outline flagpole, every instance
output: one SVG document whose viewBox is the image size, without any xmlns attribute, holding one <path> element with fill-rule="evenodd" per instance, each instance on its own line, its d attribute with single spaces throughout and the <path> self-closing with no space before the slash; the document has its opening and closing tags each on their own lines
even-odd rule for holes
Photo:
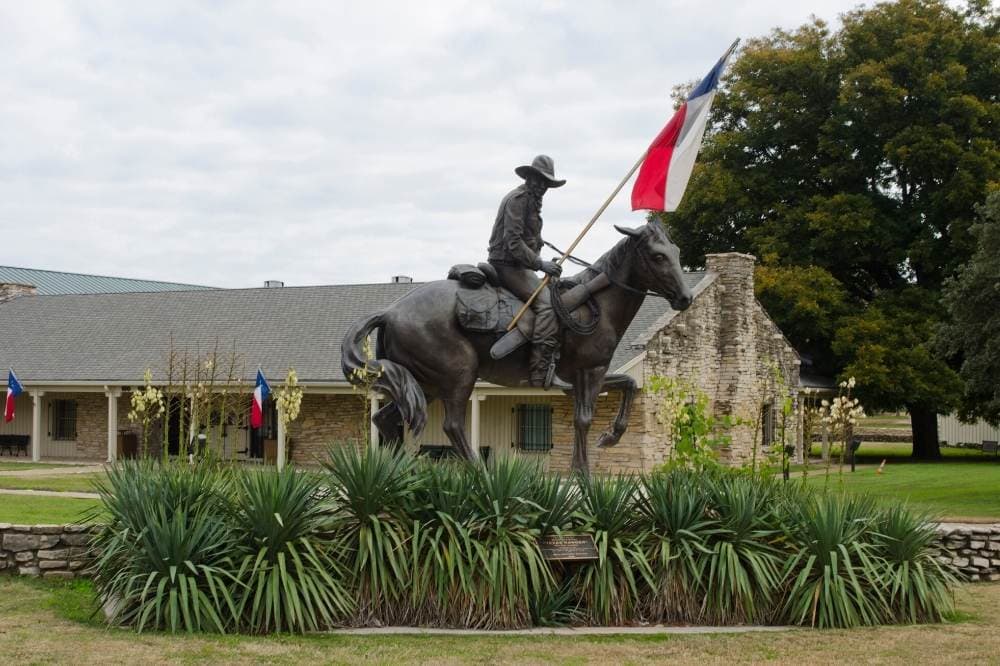
<svg viewBox="0 0 1000 666">
<path fill-rule="evenodd" d="M 649 148 L 647 148 L 597 211 L 581 232 L 558 260 L 557 264 L 561 266 L 586 234 L 593 226 L 634 173 L 641 165 L 647 156 Z M 514 317 L 508 326 L 507 331 L 513 330 L 519 320 L 544 288 L 549 284 L 551 277 L 547 274 Z M 739 44 L 741 39 L 737 38 L 723 56 L 721 60 L 727 59 Z"/>
</svg>

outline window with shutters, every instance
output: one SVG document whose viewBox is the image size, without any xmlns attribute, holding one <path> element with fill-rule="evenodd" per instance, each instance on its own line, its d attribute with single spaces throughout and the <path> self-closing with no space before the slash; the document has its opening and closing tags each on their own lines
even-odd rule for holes
<svg viewBox="0 0 1000 666">
<path fill-rule="evenodd" d="M 552 406 L 545 404 L 519 404 L 515 409 L 517 420 L 516 434 L 517 438 L 516 445 L 519 449 L 526 451 L 549 451 L 552 447 Z"/>
</svg>

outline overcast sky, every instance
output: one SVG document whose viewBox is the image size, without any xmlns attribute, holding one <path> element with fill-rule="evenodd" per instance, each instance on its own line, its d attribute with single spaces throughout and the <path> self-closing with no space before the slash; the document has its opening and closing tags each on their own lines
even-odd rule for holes
<svg viewBox="0 0 1000 666">
<path fill-rule="evenodd" d="M 545 239 L 566 246 L 670 116 L 670 87 L 703 76 L 734 38 L 760 36 L 775 27 L 794 28 L 814 15 L 830 21 L 859 3 L 846 0 L 786 0 L 627 2 L 269 2 L 32 2 L 0 5 L 0 264 L 232 287 L 260 286 L 265 279 L 280 279 L 291 285 L 381 282 L 398 273 L 424 280 L 442 277 L 451 263 L 482 261 L 499 199 L 519 182 L 512 169 L 540 153 L 550 154 L 566 186 L 545 196 Z M 611 224 L 641 224 L 644 214 L 629 211 L 627 186 L 579 250 L 583 256 L 596 257 L 617 238 Z"/>
</svg>

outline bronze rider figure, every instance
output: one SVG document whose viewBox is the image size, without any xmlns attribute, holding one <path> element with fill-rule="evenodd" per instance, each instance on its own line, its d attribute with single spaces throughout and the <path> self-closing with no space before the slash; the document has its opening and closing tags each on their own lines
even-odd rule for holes
<svg viewBox="0 0 1000 666">
<path fill-rule="evenodd" d="M 501 201 L 489 243 L 489 261 L 495 268 L 502 286 L 525 302 L 541 282 L 537 270 L 558 280 L 563 270 L 557 262 L 541 259 L 542 238 L 541 234 L 543 223 L 540 212 L 544 195 L 548 189 L 562 187 L 566 181 L 555 178 L 553 158 L 540 154 L 528 165 L 518 166 L 514 172 L 526 181 L 507 194 Z M 535 315 L 532 339 L 529 381 L 532 386 L 547 388 L 553 383 L 558 347 L 558 325 L 548 290 L 544 288 L 530 305 Z"/>
</svg>

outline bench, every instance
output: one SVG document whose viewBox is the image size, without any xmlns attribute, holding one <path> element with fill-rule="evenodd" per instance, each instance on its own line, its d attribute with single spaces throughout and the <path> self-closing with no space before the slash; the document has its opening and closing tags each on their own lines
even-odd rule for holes
<svg viewBox="0 0 1000 666">
<path fill-rule="evenodd" d="M 981 449 L 983 453 L 991 453 L 995 456 L 1000 455 L 1000 451 L 998 451 L 998 442 L 989 440 L 983 440 Z"/>
<path fill-rule="evenodd" d="M 31 439 L 29 435 L 18 435 L 0 434 L 0 455 L 5 451 L 10 455 L 19 455 L 23 452 L 27 457 Z"/>
</svg>

